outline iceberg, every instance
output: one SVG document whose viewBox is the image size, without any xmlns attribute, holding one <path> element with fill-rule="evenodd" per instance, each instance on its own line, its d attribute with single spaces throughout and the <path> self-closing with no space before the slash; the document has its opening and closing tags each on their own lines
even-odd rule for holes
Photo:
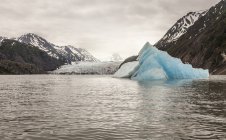
<svg viewBox="0 0 226 140">
<path fill-rule="evenodd" d="M 209 76 L 209 72 L 208 70 L 193 68 L 192 65 L 188 64 L 184 64 L 180 59 L 172 57 L 166 52 L 159 50 L 155 47 L 153 47 L 150 43 L 146 43 L 139 53 L 138 60 L 138 64 L 139 62 L 138 67 L 136 62 L 137 61 L 133 62 L 133 66 L 131 66 L 131 61 L 130 67 L 134 69 L 129 70 L 122 66 L 115 75 L 115 77 L 119 77 L 121 76 L 117 73 L 122 73 L 126 76 L 126 73 L 132 77 L 128 77 L 134 80 L 142 81 L 153 80 L 163 80 L 184 79 L 201 79 L 208 78 Z M 128 63 L 123 64 L 128 66 Z M 123 76 L 120 78 L 124 78 Z"/>
</svg>

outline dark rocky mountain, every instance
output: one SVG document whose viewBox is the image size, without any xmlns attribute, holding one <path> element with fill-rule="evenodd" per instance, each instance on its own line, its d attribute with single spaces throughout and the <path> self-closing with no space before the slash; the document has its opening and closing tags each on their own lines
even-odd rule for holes
<svg viewBox="0 0 226 140">
<path fill-rule="evenodd" d="M 209 69 L 211 74 L 226 74 L 226 1 L 222 0 L 216 5 L 212 7 L 204 14 L 202 14 L 194 24 L 188 28 L 187 28 L 185 33 L 175 40 L 166 42 L 163 41 L 166 40 L 167 34 L 171 34 L 171 30 L 173 30 L 174 26 L 167 33 L 159 42 L 154 45 L 161 50 L 167 51 L 171 55 L 179 58 L 185 63 L 189 63 L 194 66 L 192 67 Z M 179 31 L 176 32 L 179 34 Z"/>
<path fill-rule="evenodd" d="M 53 45 L 43 38 L 38 36 L 38 35 L 30 33 L 23 35 L 18 38 L 16 38 L 16 40 L 22 43 L 29 44 L 37 47 L 41 50 L 45 51 L 46 52 L 51 56 L 59 59 L 62 56 L 58 56 L 60 55 L 53 46 Z"/>
<path fill-rule="evenodd" d="M 56 69 L 63 64 L 64 64 L 64 62 L 50 56 L 45 52 L 34 46 L 18 42 L 18 41 L 8 39 L 4 39 L 1 43 L 0 48 L 0 73 L 3 74 L 33 74 L 44 73 L 47 71 L 51 71 Z"/>
<path fill-rule="evenodd" d="M 205 15 L 208 12 L 206 11 L 199 11 L 195 12 L 190 12 L 186 15 L 178 20 L 167 32 L 162 39 L 157 42 L 156 45 L 159 47 L 161 47 L 168 46 L 166 45 L 177 41 L 182 35 L 186 33 L 189 28 L 190 27 L 201 17 Z"/>
<path fill-rule="evenodd" d="M 4 39 L 8 39 L 5 37 L 0 36 L 0 45 L 1 43 Z"/>
<path fill-rule="evenodd" d="M 6 38 L 3 38 L 5 37 L 0 36 L 0 41 L 1 41 Z"/>
<path fill-rule="evenodd" d="M 80 48 L 76 48 L 72 46 L 58 46 L 53 44 L 49 42 L 45 39 L 35 34 L 30 33 L 23 35 L 18 38 L 13 38 L 9 39 L 0 36 L 0 74 L 27 74 L 46 73 L 46 71 L 51 71 L 56 69 L 62 65 L 66 64 L 70 64 L 71 62 L 84 61 L 95 62 L 100 61 L 93 57 L 90 53 L 84 49 Z"/>
<path fill-rule="evenodd" d="M 65 63 L 69 63 L 79 61 L 85 61 L 94 62 L 99 61 L 94 57 L 87 51 L 85 49 L 77 48 L 74 47 L 69 45 L 67 46 L 58 46 L 51 43 L 45 39 L 37 35 L 32 33 L 28 33 L 28 34 L 23 35 L 16 39 L 17 40 L 20 42 L 27 44 L 30 44 L 37 47 L 41 50 L 45 51 L 46 52 L 51 56 L 57 59 L 59 59 L 65 61 Z"/>
</svg>

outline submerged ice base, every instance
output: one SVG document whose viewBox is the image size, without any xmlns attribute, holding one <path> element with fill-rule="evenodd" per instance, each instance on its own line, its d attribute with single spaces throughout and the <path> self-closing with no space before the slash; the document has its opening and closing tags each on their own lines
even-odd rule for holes
<svg viewBox="0 0 226 140">
<path fill-rule="evenodd" d="M 138 59 L 139 63 L 139 67 L 134 71 L 132 69 L 133 73 L 130 78 L 134 80 L 142 81 L 149 80 L 159 80 L 166 79 L 164 80 L 179 79 L 201 79 L 208 78 L 209 76 L 209 72 L 208 70 L 200 69 L 193 68 L 190 64 L 184 64 L 180 59 L 172 57 L 166 52 L 159 50 L 148 43 L 147 42 L 140 52 L 139 55 Z M 121 74 L 123 69 L 119 69 L 119 70 Z M 121 77 L 118 74 L 117 77 Z M 131 69 L 130 71 L 129 70 L 131 76 Z M 126 73 L 125 70 L 123 73 Z"/>
</svg>

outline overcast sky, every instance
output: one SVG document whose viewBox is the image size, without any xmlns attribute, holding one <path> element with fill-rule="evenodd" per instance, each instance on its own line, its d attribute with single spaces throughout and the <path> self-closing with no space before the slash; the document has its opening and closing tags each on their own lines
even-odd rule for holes
<svg viewBox="0 0 226 140">
<path fill-rule="evenodd" d="M 124 58 L 131 55 L 137 54 L 144 44 L 148 41 L 153 44 L 159 40 L 176 21 L 190 11 L 195 11 L 207 9 L 219 2 L 221 0 L 1 0 L 0 5 L 0 16 L 1 20 L 0 25 L 0 36 L 16 37 L 26 33 L 35 33 L 45 38 L 49 41 L 57 45 L 72 45 L 86 49 L 96 57 L 102 60 L 110 58 L 113 53 L 118 53 Z"/>
</svg>

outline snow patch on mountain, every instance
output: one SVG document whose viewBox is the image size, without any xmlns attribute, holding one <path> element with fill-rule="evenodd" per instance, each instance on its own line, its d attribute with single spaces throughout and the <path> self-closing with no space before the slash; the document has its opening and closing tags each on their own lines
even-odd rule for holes
<svg viewBox="0 0 226 140">
<path fill-rule="evenodd" d="M 221 56 L 223 57 L 223 62 L 226 62 L 226 55 L 224 51 L 222 54 L 221 52 Z"/>
<path fill-rule="evenodd" d="M 164 47 L 163 45 L 167 43 L 169 43 L 177 41 L 181 36 L 187 32 L 188 28 L 192 26 L 200 17 L 204 16 L 207 12 L 208 11 L 198 11 L 196 12 L 190 12 L 186 15 L 177 21 L 168 31 L 159 42 L 156 43 L 157 46 Z"/>
<path fill-rule="evenodd" d="M 8 39 L 5 37 L 0 36 L 0 41 L 1 43 L 4 39 Z"/>
<path fill-rule="evenodd" d="M 49 42 L 45 39 L 37 35 L 32 33 L 28 33 L 28 34 L 23 35 L 18 38 L 15 39 L 18 40 L 18 41 L 26 44 L 30 44 L 34 46 L 39 48 L 39 49 L 49 53 L 47 54 L 55 58 L 64 60 L 68 63 L 79 61 L 86 61 L 95 62 L 100 61 L 94 57 L 86 50 L 81 48 L 77 48 L 73 46 L 70 45 L 66 46 L 59 46 Z"/>
<path fill-rule="evenodd" d="M 4 39 L 8 39 L 9 38 L 5 37 L 0 36 L 0 46 L 1 44 Z"/>
</svg>

